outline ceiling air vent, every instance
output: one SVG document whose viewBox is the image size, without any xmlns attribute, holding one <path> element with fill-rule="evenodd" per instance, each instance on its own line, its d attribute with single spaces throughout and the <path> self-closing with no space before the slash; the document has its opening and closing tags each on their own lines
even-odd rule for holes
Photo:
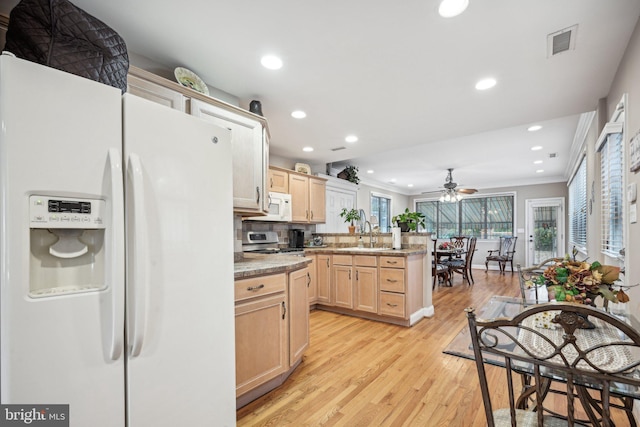
<svg viewBox="0 0 640 427">
<path fill-rule="evenodd" d="M 331 151 L 339 151 L 347 148 L 343 146 L 341 147 L 332 148 Z"/>
<path fill-rule="evenodd" d="M 550 57 L 566 51 L 575 49 L 575 42 L 578 25 L 577 24 L 573 26 L 548 35 L 547 37 L 548 53 L 548 57 Z"/>
<path fill-rule="evenodd" d="M 550 158 L 554 158 L 558 157 L 558 153 L 549 153 L 548 157 Z"/>
</svg>

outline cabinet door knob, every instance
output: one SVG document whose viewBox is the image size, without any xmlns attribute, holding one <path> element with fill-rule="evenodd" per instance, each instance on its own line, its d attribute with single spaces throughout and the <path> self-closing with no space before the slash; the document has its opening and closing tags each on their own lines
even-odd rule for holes
<svg viewBox="0 0 640 427">
<path fill-rule="evenodd" d="M 395 279 L 391 279 L 387 278 L 386 280 L 389 282 L 394 283 L 398 281 Z"/>
<path fill-rule="evenodd" d="M 248 292 L 249 291 L 256 291 L 265 287 L 265 285 L 263 284 L 261 284 L 257 286 L 253 286 L 247 287 Z"/>
<path fill-rule="evenodd" d="M 260 201 L 260 189 L 258 185 L 256 188 L 256 192 L 257 196 L 256 203 L 259 203 Z"/>
<path fill-rule="evenodd" d="M 285 302 L 283 300 L 282 305 L 283 311 L 282 318 L 284 321 L 286 314 L 287 311 Z"/>
</svg>

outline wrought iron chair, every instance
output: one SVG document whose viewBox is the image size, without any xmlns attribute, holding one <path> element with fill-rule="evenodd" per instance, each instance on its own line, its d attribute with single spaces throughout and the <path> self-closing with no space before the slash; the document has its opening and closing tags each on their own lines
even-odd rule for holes
<svg viewBox="0 0 640 427">
<path fill-rule="evenodd" d="M 628 324 L 602 310 L 579 304 L 567 303 L 545 303 L 531 306 L 514 317 L 485 320 L 477 319 L 473 308 L 466 309 L 473 349 L 488 426 L 503 425 L 534 426 L 578 425 L 611 426 L 611 409 L 623 410 L 626 414 L 630 425 L 636 426 L 632 413 L 633 401 L 628 392 L 640 388 L 640 379 L 636 373 L 640 364 L 640 334 Z M 505 402 L 504 383 L 494 375 L 490 384 L 485 371 L 485 363 L 505 367 L 509 408 L 493 410 L 498 396 Z M 596 325 L 596 329 L 584 329 L 586 316 Z M 544 401 L 550 393 L 566 399 L 566 406 L 556 398 Z"/>
<path fill-rule="evenodd" d="M 489 254 L 486 259 L 485 265 L 488 272 L 488 262 L 494 261 L 498 262 L 501 274 L 504 274 L 506 267 L 506 263 L 510 263 L 511 267 L 511 271 L 513 274 L 513 258 L 515 251 L 517 236 L 501 236 L 499 242 L 499 248 L 495 250 L 488 250 Z"/>
<path fill-rule="evenodd" d="M 473 256 L 476 250 L 477 237 L 472 237 L 467 240 L 469 240 L 469 244 L 464 258 L 459 260 L 454 259 L 448 262 L 447 263 L 452 273 L 460 273 L 463 277 L 463 281 L 466 280 L 469 285 L 473 284 L 474 280 L 472 276 L 472 269 L 471 271 Z"/>
</svg>

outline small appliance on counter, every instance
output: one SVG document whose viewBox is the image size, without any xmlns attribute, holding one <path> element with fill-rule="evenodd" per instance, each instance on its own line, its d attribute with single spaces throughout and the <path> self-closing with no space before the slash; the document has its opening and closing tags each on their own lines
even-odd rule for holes
<svg viewBox="0 0 640 427">
<path fill-rule="evenodd" d="M 242 245 L 244 253 L 275 254 L 282 254 L 304 256 L 304 250 L 302 246 L 298 247 L 280 247 L 277 232 L 271 231 L 259 232 L 249 231 L 243 235 L 243 241 Z"/>
<path fill-rule="evenodd" d="M 288 231 L 289 243 L 289 248 L 303 248 L 304 246 L 304 230 L 300 229 L 292 229 Z"/>
</svg>

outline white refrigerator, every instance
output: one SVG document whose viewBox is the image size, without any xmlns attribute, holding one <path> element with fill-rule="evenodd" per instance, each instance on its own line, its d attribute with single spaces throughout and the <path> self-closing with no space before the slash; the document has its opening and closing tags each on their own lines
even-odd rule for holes
<svg viewBox="0 0 640 427">
<path fill-rule="evenodd" d="M 235 426 L 235 383 L 233 273 L 233 229 L 230 131 L 90 80 L 2 54 L 0 66 L 0 404 L 37 405 L 68 404 L 71 427 Z"/>
</svg>

